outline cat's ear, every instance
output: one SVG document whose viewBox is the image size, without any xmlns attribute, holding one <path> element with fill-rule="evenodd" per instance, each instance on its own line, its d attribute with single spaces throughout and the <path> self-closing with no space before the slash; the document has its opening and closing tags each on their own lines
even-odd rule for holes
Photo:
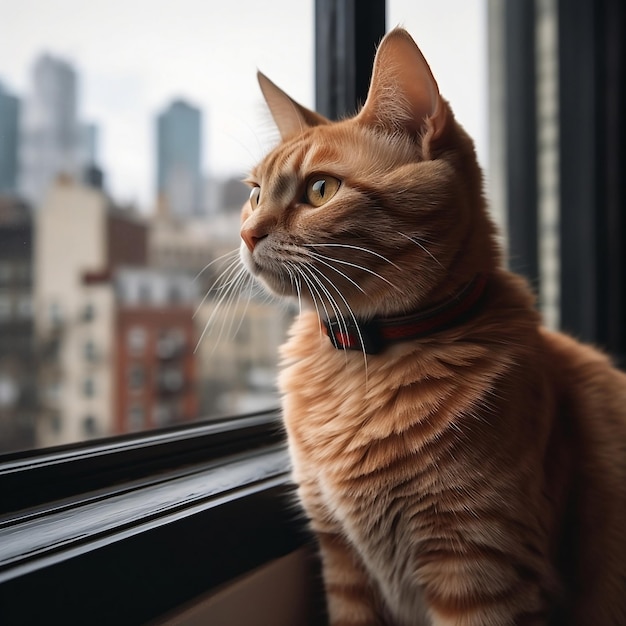
<svg viewBox="0 0 626 626">
<path fill-rule="evenodd" d="M 257 77 L 264 97 L 283 140 L 288 138 L 310 127 L 328 123 L 326 118 L 300 105 L 290 97 L 263 74 L 259 71 Z"/>
<path fill-rule="evenodd" d="M 431 138 L 437 138 L 443 130 L 446 120 L 446 107 L 440 96 L 437 84 L 423 55 L 409 34 L 401 28 L 396 28 L 386 35 L 379 46 L 374 63 L 372 78 L 366 102 L 356 120 L 366 124 L 379 125 L 396 129 L 400 128 L 422 135 L 429 130 Z"/>
</svg>

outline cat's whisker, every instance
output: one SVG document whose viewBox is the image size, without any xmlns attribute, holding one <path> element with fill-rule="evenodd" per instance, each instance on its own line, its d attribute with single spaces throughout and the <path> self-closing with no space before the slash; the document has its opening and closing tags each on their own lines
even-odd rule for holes
<svg viewBox="0 0 626 626">
<path fill-rule="evenodd" d="M 302 244 L 306 247 L 318 248 L 321 247 L 333 247 L 350 249 L 359 251 L 367 253 L 377 257 L 396 268 L 396 269 L 400 270 L 401 268 L 392 261 L 383 255 L 370 249 L 360 246 L 356 246 L 351 244 L 337 243 L 315 243 L 313 244 Z"/>
<path fill-rule="evenodd" d="M 321 289 L 333 312 L 333 316 L 329 315 L 328 310 L 325 305 L 322 297 L 319 291 L 316 290 L 321 299 L 322 305 L 325 311 L 327 320 L 331 320 L 334 315 L 338 320 L 342 319 L 340 308 L 335 300 L 326 287 L 321 282 L 314 272 L 315 268 L 310 265 L 303 265 L 300 269 L 308 271 L 308 277 Z M 347 325 L 344 330 L 347 332 Z"/>
<path fill-rule="evenodd" d="M 354 263 L 331 257 L 315 252 L 310 254 L 319 260 L 324 259 L 330 262 L 338 263 L 340 264 L 349 266 L 370 274 L 385 282 L 394 289 L 402 293 L 402 290 L 391 282 L 386 278 L 380 274 L 364 266 Z"/>
<path fill-rule="evenodd" d="M 322 304 L 325 310 L 326 318 L 328 320 L 332 319 L 333 316 L 340 320 L 342 319 L 340 308 L 335 300 L 326 287 L 321 282 L 315 273 L 316 267 L 307 264 L 300 267 L 305 271 L 309 278 L 320 288 L 333 312 L 332 317 L 324 304 L 324 299 L 318 290 L 316 290 L 321 299 Z M 347 333 L 347 327 L 344 322 L 344 329 Z"/>
<path fill-rule="evenodd" d="M 343 302 L 354 324 L 359 339 L 364 360 L 364 367 L 366 383 L 366 387 L 367 389 L 368 375 L 368 369 L 367 354 L 365 350 L 365 344 L 358 321 L 352 309 L 344 296 L 334 283 L 317 268 L 313 266 L 312 267 L 318 274 L 329 283 L 337 293 Z M 348 334 L 347 323 L 343 322 L 346 328 L 346 334 Z M 338 320 L 342 318 L 339 316 Z"/>
<path fill-rule="evenodd" d="M 220 291 L 221 287 L 215 287 L 224 281 L 227 285 L 231 278 L 238 267 L 241 267 L 241 262 L 238 256 L 232 260 L 228 266 L 224 269 L 207 290 L 204 296 L 196 308 L 196 309 L 192 317 L 193 319 L 204 304 L 209 296 L 216 291 Z"/>
<path fill-rule="evenodd" d="M 213 322 L 219 312 L 223 307 L 226 300 L 228 306 L 232 306 L 231 301 L 229 298 L 232 294 L 232 292 L 237 293 L 234 288 L 238 283 L 231 284 L 229 288 L 220 295 L 219 299 L 215 303 L 214 308 L 205 325 L 194 350 L 194 354 L 207 333 L 213 332 Z M 247 276 L 247 272 L 243 265 L 239 265 L 238 276 Z M 234 267 L 231 271 L 235 271 Z"/>
<path fill-rule="evenodd" d="M 222 308 L 224 300 L 228 292 L 225 292 L 216 302 L 212 311 L 206 323 L 195 347 L 194 352 L 195 353 L 206 335 L 210 335 L 214 330 L 213 321 L 219 312 Z"/>
<path fill-rule="evenodd" d="M 445 269 L 443 265 L 419 240 L 404 233 L 397 231 L 400 236 L 404 237 L 416 245 L 421 249 L 437 263 L 441 268 Z"/>
<path fill-rule="evenodd" d="M 291 282 L 296 292 L 298 300 L 299 314 L 302 315 L 302 303 L 301 284 L 299 280 L 299 275 L 293 272 L 289 263 L 286 267 L 289 274 Z"/>
<path fill-rule="evenodd" d="M 308 290 L 316 312 L 318 318 L 321 318 L 320 312 L 315 295 L 312 291 L 305 277 L 300 270 L 294 263 L 289 263 L 292 268 L 298 281 L 299 290 L 298 294 L 300 301 L 300 313 L 302 313 L 302 285 L 300 279 L 304 280 L 307 284 Z M 321 339 L 322 333 L 321 325 L 319 325 L 319 333 Z"/>
<path fill-rule="evenodd" d="M 243 271 L 233 284 L 230 294 L 227 300 L 225 309 L 228 314 L 236 304 L 243 296 L 246 283 L 250 283 L 252 279 L 247 271 Z M 245 317 L 250 301 L 251 291 L 248 291 L 248 296 L 245 300 L 245 305 L 239 316 L 240 320 L 234 333 L 232 331 L 235 318 L 232 314 L 225 315 L 222 324 L 222 329 L 216 341 L 216 344 L 220 342 L 222 338 L 224 328 L 226 323 L 226 319 L 229 319 L 227 337 L 233 338 L 237 333 Z"/>
<path fill-rule="evenodd" d="M 337 273 L 348 281 L 356 287 L 360 291 L 364 294 L 366 294 L 365 290 L 352 279 L 345 273 L 338 269 L 332 266 L 328 261 L 324 260 L 329 258 L 314 252 L 310 252 L 311 257 L 315 259 L 320 263 Z"/>
<path fill-rule="evenodd" d="M 323 298 L 316 286 L 306 274 L 303 270 L 299 269 L 301 275 L 306 285 L 314 303 L 318 317 L 318 318 L 322 319 L 322 315 L 319 307 L 321 306 L 324 312 L 324 318 L 329 319 L 332 317 L 329 313 Z M 320 337 L 321 335 L 321 324 L 320 326 Z M 319 306 L 317 302 L 319 298 Z"/>
<path fill-rule="evenodd" d="M 239 254 L 239 250 L 240 249 L 236 248 L 216 258 L 207 264 L 197 273 L 193 279 L 195 281 L 209 268 L 217 262 L 222 261 L 230 256 L 237 256 L 237 258 Z"/>
<path fill-rule="evenodd" d="M 340 308 L 333 296 L 321 282 L 318 276 L 313 272 L 316 271 L 319 273 L 318 269 L 310 265 L 306 265 L 305 267 L 309 272 L 311 278 L 322 290 L 326 296 L 333 311 L 341 330 L 343 324 L 343 332 L 348 333 L 347 323 L 341 314 Z M 346 364 L 348 363 L 347 349 L 343 348 Z M 328 320 L 332 319 L 327 314 L 326 319 Z M 321 333 L 321 324 L 320 326 L 320 335 Z"/>
<path fill-rule="evenodd" d="M 231 310 L 238 298 L 243 293 L 243 285 L 251 278 L 247 272 L 243 272 L 238 275 L 237 279 L 233 282 L 233 286 L 226 307 L 227 312 Z M 227 317 L 230 319 L 226 336 L 230 338 L 234 337 L 236 335 L 237 331 L 232 335 L 232 330 L 235 316 L 229 315 L 224 317 L 222 324 L 222 328 L 215 343 L 220 343 Z M 244 308 L 240 315 L 240 320 L 237 329 L 239 329 L 245 316 L 249 305 L 250 300 L 248 297 Z"/>
</svg>

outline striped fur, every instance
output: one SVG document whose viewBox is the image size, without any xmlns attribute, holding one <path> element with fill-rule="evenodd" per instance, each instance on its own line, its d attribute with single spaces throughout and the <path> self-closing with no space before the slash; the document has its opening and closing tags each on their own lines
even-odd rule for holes
<svg viewBox="0 0 626 626">
<path fill-rule="evenodd" d="M 299 496 L 319 540 L 331 624 L 335 626 L 396 625 L 477 626 L 525 624 L 626 625 L 626 377 L 596 350 L 542 328 L 527 283 L 504 269 L 482 195 L 482 179 L 471 142 L 440 95 L 426 62 L 406 31 L 391 32 L 379 47 L 368 99 L 357 116 L 333 124 L 291 100 L 264 76 L 259 80 L 283 140 L 250 174 L 258 199 L 243 207 L 241 257 L 248 270 L 274 294 L 298 300 L 301 310 L 282 349 L 284 416 Z M 335 350 L 321 330 L 320 317 L 340 315 L 361 320 L 376 315 L 397 315 L 440 302 L 481 271 L 490 276 L 482 310 L 460 325 L 424 338 L 396 344 L 377 356 Z M 307 184 L 326 174 L 342 181 L 337 193 L 316 208 L 309 200 Z"/>
</svg>

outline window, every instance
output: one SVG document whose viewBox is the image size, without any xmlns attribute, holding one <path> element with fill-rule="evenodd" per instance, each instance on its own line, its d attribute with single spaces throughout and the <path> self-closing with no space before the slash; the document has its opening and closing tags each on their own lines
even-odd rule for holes
<svg viewBox="0 0 626 626">
<path fill-rule="evenodd" d="M 88 398 L 95 396 L 96 390 L 96 386 L 93 378 L 89 377 L 84 379 L 82 387 L 83 389 L 83 395 Z"/>
<path fill-rule="evenodd" d="M 131 406 L 128 412 L 128 426 L 130 432 L 136 432 L 141 430 L 144 428 L 145 412 L 143 406 L 135 404 Z"/>
<path fill-rule="evenodd" d="M 174 328 L 159 332 L 156 348 L 157 356 L 162 359 L 169 359 L 181 355 L 185 347 L 185 332 L 181 329 Z"/>
<path fill-rule="evenodd" d="M 132 356 L 141 356 L 145 351 L 147 343 L 147 332 L 145 328 L 138 326 L 130 328 L 127 334 L 127 349 Z"/>
<path fill-rule="evenodd" d="M 128 375 L 128 383 L 130 390 L 135 391 L 139 391 L 144 387 L 145 381 L 145 371 L 142 365 L 135 364 L 130 367 Z"/>
<path fill-rule="evenodd" d="M 44 7 L 39 19 L 23 10 L 8 16 L 34 37 L 13 42 L 21 54 L 1 54 L 5 39 L 0 42 L 0 84 L 12 83 L 27 124 L 21 135 L 20 155 L 26 155 L 16 194 L 26 202 L 32 224 L 27 236 L 16 237 L 16 258 L 5 259 L 4 240 L 0 238 L 0 287 L 4 290 L 3 275 L 20 276 L 22 292 L 31 289 L 30 300 L 0 295 L 0 320 L 14 315 L 33 324 L 31 339 L 36 346 L 35 371 L 44 380 L 56 375 L 72 393 L 48 406 L 45 392 L 35 412 L 60 411 L 67 426 L 56 440 L 40 428 L 31 432 L 35 447 L 78 443 L 84 433 L 82 399 L 95 393 L 103 403 L 98 436 L 124 435 L 128 387 L 138 393 L 140 375 L 127 376 L 129 361 L 140 363 L 145 372 L 157 371 L 166 360 L 177 363 L 161 373 L 161 393 L 186 394 L 185 409 L 172 413 L 190 420 L 215 419 L 234 406 L 260 407 L 258 390 L 245 386 L 247 358 L 276 373 L 278 345 L 292 316 L 280 309 L 274 316 L 273 342 L 254 334 L 237 338 L 237 328 L 250 328 L 248 317 L 265 317 L 275 306 L 260 297 L 248 308 L 246 292 L 239 301 L 212 283 L 221 272 L 226 278 L 233 267 L 217 259 L 238 248 L 243 176 L 276 138 L 257 131 L 267 123 L 255 72 L 259 65 L 305 105 L 314 106 L 314 0 L 288 7 L 288 28 L 274 19 L 264 30 L 276 34 L 263 48 L 255 44 L 249 20 L 268 21 L 261 8 L 232 4 L 218 9 L 210 3 L 189 13 L 166 9 L 155 12 L 150 48 L 136 47 L 137 30 L 121 28 L 113 51 L 101 35 L 100 26 L 118 18 L 106 3 L 96 0 L 94 11 L 103 21 L 81 15 L 71 20 Z M 176 23 L 191 36 L 182 38 L 184 63 L 171 57 L 171 23 Z M 70 170 L 54 194 L 44 193 L 48 185 L 57 183 L 49 169 Z M 129 0 L 127 25 L 145 17 L 136 0 Z M 50 149 L 49 160 L 65 155 L 62 163 L 47 163 L 42 145 L 54 145 L 59 137 L 62 145 Z M 144 429 L 156 427 L 152 407 L 145 408 Z M 85 372 L 72 364 L 78 355 L 93 381 L 85 382 Z M 201 20 L 208 24 L 205 35 L 194 34 Z M 155 74 L 154 59 L 170 59 Z M 19 247 L 30 240 L 33 255 Z M 45 99 L 52 91 L 59 96 L 53 103 Z M 234 56 L 232 43 L 241 40 Z M 42 22 L 55 26 L 41 31 Z"/>
<path fill-rule="evenodd" d="M 62 433 L 63 429 L 63 422 L 61 414 L 57 411 L 53 411 L 50 416 L 50 427 L 52 431 L 57 434 Z"/>
<path fill-rule="evenodd" d="M 93 304 L 89 303 L 84 306 L 82 318 L 84 322 L 90 322 L 94 320 L 95 314 L 95 308 Z"/>
<path fill-rule="evenodd" d="M 96 418 L 90 415 L 83 418 L 83 430 L 86 437 L 89 438 L 95 437 L 98 433 L 97 422 Z"/>
<path fill-rule="evenodd" d="M 152 418 L 155 426 L 160 427 L 166 426 L 174 422 L 176 412 L 176 408 L 167 403 L 160 402 L 155 404 Z"/>
<path fill-rule="evenodd" d="M 167 299 L 170 304 L 177 304 L 181 302 L 183 298 L 181 290 L 179 286 L 175 285 L 170 285 L 168 288 L 168 294 Z"/>
<path fill-rule="evenodd" d="M 57 327 L 61 325 L 63 320 L 62 307 L 58 302 L 54 302 L 50 304 L 48 311 L 48 316 L 49 322 L 52 327 Z"/>
<path fill-rule="evenodd" d="M 14 406 L 19 398 L 19 386 L 16 380 L 7 372 L 0 371 L 0 409 L 5 409 Z"/>
<path fill-rule="evenodd" d="M 181 369 L 175 366 L 165 366 L 158 372 L 158 389 L 160 392 L 165 394 L 177 392 L 182 390 L 184 383 L 184 375 Z"/>
<path fill-rule="evenodd" d="M 62 383 L 57 380 L 52 380 L 47 383 L 46 389 L 46 394 L 49 401 L 54 405 L 58 404 L 59 400 L 60 400 L 63 389 Z"/>
<path fill-rule="evenodd" d="M 306 537 L 293 515 L 286 513 L 289 467 L 274 413 L 172 426 L 179 413 L 178 399 L 163 393 L 152 405 L 132 404 L 122 416 L 115 412 L 95 424 L 96 413 L 69 413 L 49 407 L 37 416 L 37 445 L 69 444 L 64 447 L 9 455 L 0 463 L 3 526 L 0 528 L 0 613 L 7 623 L 84 623 L 85 615 L 98 615 L 103 623 L 118 623 L 120 614 L 131 623 L 147 623 L 162 618 L 169 610 L 265 562 L 286 553 Z M 607 30 L 598 16 L 617 1 L 575 0 L 561 11 L 576 7 L 559 27 L 560 103 L 571 117 L 561 118 L 564 143 L 559 148 L 564 180 L 559 180 L 560 203 L 569 210 L 568 219 L 558 223 L 561 248 L 570 271 L 558 303 L 569 328 L 623 353 L 624 288 L 615 275 L 623 271 L 623 196 L 606 186 L 598 171 L 624 172 L 622 124 L 613 118 L 599 119 L 606 111 L 623 111 L 623 65 L 605 58 L 624 38 L 623 25 Z M 264 151 L 257 146 L 259 96 L 250 68 L 258 66 L 305 104 L 311 105 L 313 3 L 272 4 L 271 22 L 263 4 L 248 3 L 243 11 L 236 1 L 219 6 L 206 2 L 205 15 L 161 7 L 149 17 L 153 38 L 167 47 L 145 52 L 153 74 L 164 81 L 156 86 L 145 78 L 145 91 L 165 93 L 159 114 L 164 135 L 173 115 L 183 113 L 182 135 L 194 112 L 169 101 L 167 87 L 160 89 L 171 75 L 190 101 L 204 99 L 204 92 L 232 95 L 232 99 L 210 107 L 208 135 L 213 143 L 218 135 L 234 137 L 241 146 L 235 161 L 246 168 Z M 119 30 L 115 47 L 102 37 L 101 25 L 118 17 L 96 2 L 88 17 L 69 21 L 53 3 L 39 3 L 38 11 L 18 12 L 26 27 L 44 23 L 51 39 L 41 41 L 38 49 L 87 49 L 80 72 L 91 72 L 87 59 L 106 55 L 124 69 L 122 76 L 100 71 L 84 91 L 91 101 L 81 110 L 106 111 L 97 103 L 96 93 L 129 106 L 146 101 L 140 73 L 136 32 Z M 265 377 L 250 362 L 246 346 L 230 339 L 244 307 L 229 310 L 217 306 L 221 293 L 210 296 L 200 306 L 185 337 L 198 337 L 210 318 L 216 331 L 208 332 L 195 353 L 203 407 L 213 416 L 233 393 L 233 381 L 265 386 Z M 166 250 L 187 249 L 177 238 L 201 233 L 212 244 L 212 257 L 201 260 L 202 267 L 229 250 L 228 233 L 237 232 L 237 210 L 215 203 L 209 207 L 214 219 L 205 231 L 193 212 L 196 186 L 190 183 L 188 173 L 168 177 L 168 197 L 159 203 L 159 221 L 167 225 L 161 250 L 154 251 L 162 269 L 172 269 L 181 259 Z M 165 309 L 123 327 L 119 318 L 134 314 L 119 302 L 128 298 L 108 288 L 104 276 L 97 287 L 98 332 L 118 327 L 97 345 L 116 345 L 143 366 L 155 355 L 164 381 L 178 379 L 182 358 L 174 349 L 163 351 L 167 358 L 157 357 L 156 341 L 161 330 L 178 326 Z M 429 48 L 471 48 L 468 26 L 486 5 L 461 0 L 442 3 L 388 0 L 388 24 L 404 23 L 421 40 L 439 76 L 437 54 Z M 62 379 L 68 346 L 83 345 L 72 333 L 85 331 L 79 324 L 82 311 L 71 308 L 78 298 L 61 299 L 59 292 L 41 294 L 44 319 L 48 303 L 58 297 L 56 315 L 50 307 L 58 358 L 48 365 L 68 391 L 79 391 L 82 379 Z M 536 42 L 519 36 L 534 21 L 533 7 L 544 7 L 546 1 L 488 3 L 519 14 L 510 14 L 507 23 L 517 26 L 505 37 L 495 21 L 488 24 L 507 47 L 489 55 L 490 63 L 514 58 L 527 64 Z M 141 156 L 128 149 L 113 149 L 113 138 L 105 164 L 112 169 L 112 198 L 140 197 L 141 210 L 155 205 L 154 194 L 147 184 L 137 193 L 126 173 L 144 169 L 144 179 L 150 178 Z M 510 183 L 517 179 L 530 194 L 537 183 L 528 172 L 537 171 L 524 139 L 536 132 L 522 107 L 509 111 L 510 119 L 521 122 L 507 155 L 521 157 L 529 165 L 504 176 L 503 198 L 512 197 Z M 464 108 L 476 86 L 463 87 L 476 48 L 463 53 L 463 71 L 440 81 L 461 122 L 470 128 L 479 115 Z M 82 236 L 64 249 L 54 249 L 54 258 L 93 262 L 88 235 L 103 216 L 99 203 L 73 216 Z M 108 253 L 119 264 L 135 265 L 147 242 L 136 232 L 135 223 L 128 219 Z M 125 129 L 144 126 L 146 112 L 134 111 L 118 121 L 103 113 L 108 137 L 118 136 L 131 145 Z M 213 166 L 225 169 L 211 172 L 211 195 L 219 196 L 220 179 L 241 173 L 226 169 L 227 153 L 238 148 L 211 147 L 206 151 Z M 9 65 L 28 55 L 0 54 L 0 78 L 13 75 L 20 84 L 27 70 Z M 63 286 L 71 273 L 43 263 L 39 284 Z M 512 87 L 492 77 L 488 81 L 503 91 L 490 95 L 494 102 L 522 103 L 506 91 Z M 491 146 L 490 180 L 497 179 L 496 165 L 517 166 Z M 146 21 L 138 2 L 125 3 L 128 25 Z M 70 442 L 80 431 L 87 439 L 94 424 L 105 426 L 97 432 L 98 443 L 78 445 Z M 517 86 L 525 90 L 524 107 L 534 100 L 533 83 L 516 73 Z M 0 10 L 0 24 L 15 20 L 14 7 Z M 193 91 L 185 92 L 187 72 L 197 66 Z M 31 548 L 26 559 L 14 538 L 20 536 Z M 165 426 L 163 431 L 128 434 L 136 428 Z M 528 234 L 536 245 L 537 228 L 513 229 Z M 463 30 L 450 46 L 450 35 L 461 21 Z M 372 5 L 370 2 L 353 3 L 363 15 Z M 211 55 L 202 54 L 201 41 L 211 42 Z M 0 41 L 13 46 L 19 32 Z M 621 225 L 607 238 L 606 225 Z M 227 61 L 249 65 L 223 69 Z M 178 45 L 176 59 L 171 56 L 172 40 Z M 102 603 L 100 589 L 107 588 L 107 602 Z M 67 603 L 67 589 L 73 589 L 73 602 Z M 605 169 L 596 167 L 596 159 L 611 166 Z M 349 58 L 341 48 L 335 60 Z M 445 20 L 431 12 L 446 10 Z M 255 324 L 243 322 L 253 336 Z M 79 33 L 64 30 L 78 23 Z M 576 64 L 582 53 L 590 62 Z M 110 433 L 126 433 L 122 437 L 106 438 Z M 125 392 L 130 381 L 120 376 Z M 232 86 L 243 85 L 244 97 Z M 154 58 L 162 61 L 153 73 Z M 218 263 L 204 273 L 212 276 Z M 251 126 L 248 138 L 239 134 Z"/>
<path fill-rule="evenodd" d="M 59 91 L 60 106 L 74 90 L 82 95 L 71 111 L 80 111 L 81 151 L 105 172 L 106 192 L 103 198 L 66 181 L 67 203 L 33 207 L 41 249 L 50 253 L 37 264 L 35 315 L 37 349 L 50 348 L 44 362 L 34 366 L 40 381 L 58 380 L 54 397 L 33 420 L 36 450 L 12 452 L 0 462 L 0 621 L 8 623 L 82 623 L 88 615 L 103 623 L 150 623 L 189 600 L 289 552 L 307 540 L 299 521 L 284 512 L 283 503 L 291 497 L 289 466 L 275 412 L 221 419 L 209 404 L 180 389 L 181 375 L 212 387 L 214 396 L 223 395 L 219 373 L 233 367 L 228 340 L 221 342 L 222 359 L 210 354 L 218 331 L 212 333 L 197 356 L 192 351 L 221 294 L 211 294 L 194 320 L 193 315 L 205 292 L 189 301 L 186 283 L 172 290 L 176 306 L 156 308 L 155 290 L 133 311 L 134 285 L 115 283 L 115 272 L 145 265 L 165 273 L 184 264 L 190 281 L 207 264 L 237 245 L 237 210 L 216 200 L 194 207 L 196 192 L 220 197 L 219 189 L 249 168 L 265 114 L 259 112 L 255 68 L 260 64 L 279 81 L 297 76 L 294 96 L 312 106 L 313 2 L 297 4 L 279 0 L 276 15 L 290 16 L 291 26 L 284 30 L 277 19 L 267 21 L 267 9 L 254 3 L 207 4 L 190 12 L 160 8 L 149 16 L 157 49 L 137 45 L 146 8 L 132 0 L 125 6 L 125 28 L 116 28 L 115 47 L 101 35 L 106 24 L 119 24 L 119 12 L 97 0 L 87 15 L 72 16 L 38 1 L 37 12 L 18 7 L 0 8 L 0 22 L 22 25 L 0 41 L 0 78 L 25 86 L 19 95 L 26 106 L 34 91 L 30 68 L 44 49 L 50 52 L 38 67 L 61 74 L 65 88 Z M 199 185 L 190 185 L 184 172 L 169 186 L 169 205 L 164 211 L 165 249 L 182 251 L 168 256 L 156 249 L 160 269 L 144 259 L 151 239 L 158 178 L 156 145 L 127 133 L 134 128 L 158 129 L 154 117 L 168 113 L 177 93 L 203 113 L 203 155 Z M 131 391 L 161 367 L 165 391 L 154 398 Z M 253 39 L 262 20 L 272 43 L 261 53 Z M 191 264 L 188 241 L 200 241 L 208 253 Z M 112 356 L 93 367 L 86 363 L 96 346 Z M 88 128 L 93 113 L 107 141 L 98 147 L 98 129 Z M 107 599 L 96 612 L 93 600 L 106 587 Z M 162 359 L 156 353 L 161 330 L 167 333 Z M 25 559 L 16 536 L 31 542 Z M 130 405 L 122 411 L 114 408 L 128 392 Z M 3 54 L 3 47 L 23 50 L 23 54 Z M 136 198 L 138 207 L 125 206 L 128 198 Z M 211 42 L 209 55 L 202 52 L 203 43 Z M 186 413 L 196 420 L 181 426 Z M 285 56 L 285 48 L 301 51 Z"/>
<path fill-rule="evenodd" d="M 96 361 L 97 357 L 97 350 L 95 345 L 92 340 L 87 340 L 84 345 L 83 350 L 84 357 L 88 362 L 92 362 Z"/>
<path fill-rule="evenodd" d="M 150 302 L 152 297 L 152 291 L 150 285 L 142 283 L 138 286 L 138 299 L 140 303 L 146 304 Z"/>
</svg>

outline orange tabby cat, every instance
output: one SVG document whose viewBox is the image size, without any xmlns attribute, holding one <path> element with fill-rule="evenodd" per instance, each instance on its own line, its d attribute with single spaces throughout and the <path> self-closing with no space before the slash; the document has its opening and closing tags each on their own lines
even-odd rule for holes
<svg viewBox="0 0 626 626">
<path fill-rule="evenodd" d="M 275 294 L 299 299 L 301 311 L 282 350 L 284 367 L 280 380 L 293 470 L 301 499 L 319 541 L 330 622 L 333 626 L 435 624 L 475 626 L 529 624 L 626 625 L 626 378 L 598 351 L 542 328 L 527 283 L 503 268 L 482 193 L 482 179 L 471 140 L 455 120 L 417 46 L 405 31 L 398 29 L 387 35 L 378 49 L 368 99 L 356 117 L 333 123 L 297 104 L 261 74 L 260 85 L 283 140 L 250 174 L 251 196 L 243 211 L 241 256 L 249 271 Z"/>
</svg>

